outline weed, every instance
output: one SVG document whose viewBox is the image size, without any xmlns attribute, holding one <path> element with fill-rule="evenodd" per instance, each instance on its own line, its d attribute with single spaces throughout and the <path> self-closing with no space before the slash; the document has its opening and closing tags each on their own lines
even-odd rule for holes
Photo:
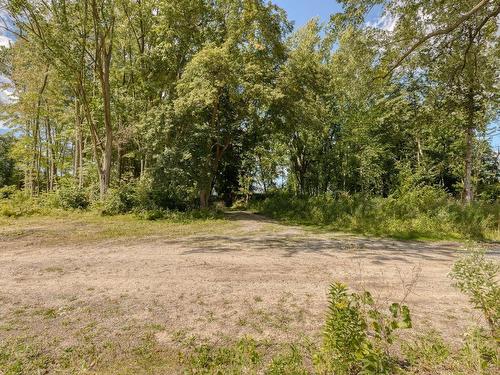
<svg viewBox="0 0 500 375">
<path fill-rule="evenodd" d="M 467 255 L 458 260 L 455 264 L 450 275 L 455 282 L 455 286 L 461 291 L 469 297 L 470 301 L 474 307 L 482 312 L 491 329 L 493 336 L 500 337 L 500 286 L 498 282 L 498 274 L 500 270 L 500 263 L 485 259 L 485 250 L 477 247 L 472 247 Z"/>
<path fill-rule="evenodd" d="M 376 306 L 370 293 L 366 291 L 362 294 L 350 293 L 345 285 L 339 283 L 335 283 L 330 286 L 328 312 L 324 332 L 324 341 L 322 352 L 316 354 L 317 367 L 326 371 L 340 374 L 363 373 L 367 374 L 376 373 L 380 374 L 391 373 L 394 367 L 388 352 L 388 346 L 393 343 L 394 333 L 397 329 L 411 328 L 411 322 L 409 310 L 406 306 L 393 303 L 390 307 L 388 313 L 381 312 Z"/>
<path fill-rule="evenodd" d="M 273 358 L 269 367 L 266 372 L 267 375 L 279 375 L 283 374 L 292 375 L 307 375 L 308 373 L 307 369 L 304 366 L 304 361 L 302 356 L 299 350 L 295 345 L 291 345 L 289 351 L 282 354 L 278 354 L 277 356 Z"/>
</svg>

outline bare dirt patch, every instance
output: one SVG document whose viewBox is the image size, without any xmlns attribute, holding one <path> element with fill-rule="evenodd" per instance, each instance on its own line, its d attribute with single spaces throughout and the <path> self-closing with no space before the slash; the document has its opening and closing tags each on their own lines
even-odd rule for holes
<svg viewBox="0 0 500 375">
<path fill-rule="evenodd" d="M 304 337 L 316 337 L 320 334 L 325 312 L 327 290 L 332 281 L 343 281 L 353 288 L 370 290 L 380 301 L 405 301 L 411 309 L 416 329 L 434 327 L 457 341 L 466 327 L 480 321 L 480 315 L 473 311 L 463 296 L 453 288 L 447 275 L 460 250 L 460 245 L 455 243 L 402 242 L 393 240 L 356 237 L 338 234 L 318 234 L 296 227 L 284 226 L 250 213 L 230 213 L 226 223 L 183 224 L 182 229 L 166 226 L 163 232 L 137 232 L 131 237 L 92 239 L 91 230 L 106 224 L 67 220 L 41 224 L 41 219 L 1 228 L 0 253 L 0 342 L 28 336 L 45 344 L 55 352 L 82 350 L 82 359 L 95 352 L 96 364 L 107 351 L 120 352 L 137 347 L 148 336 L 161 346 L 172 347 L 195 338 L 215 343 L 247 336 L 279 343 L 295 342 Z M 95 364 L 86 363 L 90 370 Z M 73 230 L 73 235 L 62 231 Z"/>
</svg>

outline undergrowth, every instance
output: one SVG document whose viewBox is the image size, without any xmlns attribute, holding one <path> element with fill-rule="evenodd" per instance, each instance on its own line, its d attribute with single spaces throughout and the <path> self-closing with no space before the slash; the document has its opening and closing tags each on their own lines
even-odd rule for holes
<svg viewBox="0 0 500 375">
<path fill-rule="evenodd" d="M 318 226 L 333 230 L 392 237 L 402 239 L 453 239 L 496 240 L 500 239 L 500 202 L 478 202 L 465 206 L 439 189 L 427 187 L 386 198 L 341 194 L 327 194 L 310 197 L 301 197 L 284 193 L 275 193 L 264 199 L 251 202 L 250 207 L 270 217 L 297 224 Z"/>
<path fill-rule="evenodd" d="M 160 207 L 152 202 L 127 185 L 121 189 L 111 189 L 105 199 L 101 200 L 95 197 L 87 191 L 73 186 L 68 186 L 51 193 L 42 193 L 36 196 L 32 196 L 26 192 L 8 188 L 0 189 L 0 216 L 13 218 L 35 216 L 46 216 L 63 215 L 67 212 L 91 212 L 103 216 L 113 216 L 129 214 L 139 219 L 148 220 L 168 220 L 174 222 L 189 222 L 196 220 L 223 219 L 223 211 L 217 208 L 201 209 L 194 207 L 190 209 L 181 209 Z"/>
</svg>

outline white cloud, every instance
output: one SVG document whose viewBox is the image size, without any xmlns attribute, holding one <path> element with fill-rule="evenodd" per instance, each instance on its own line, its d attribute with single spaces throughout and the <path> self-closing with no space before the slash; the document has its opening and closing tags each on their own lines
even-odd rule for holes
<svg viewBox="0 0 500 375">
<path fill-rule="evenodd" d="M 379 27 L 384 30 L 391 32 L 394 31 L 397 21 L 396 17 L 393 16 L 389 14 L 385 14 L 380 17 L 379 22 Z"/>
<path fill-rule="evenodd" d="M 2 27 L 0 30 L 0 46 L 9 47 L 11 43 L 15 41 L 15 35 L 11 32 Z M 2 25 L 3 26 L 7 26 L 8 29 L 14 30 L 16 28 L 15 27 L 11 18 L 8 13 L 4 10 L 0 10 L 0 21 Z"/>
<path fill-rule="evenodd" d="M 9 47 L 12 41 L 11 39 L 4 35 L 0 35 L 0 46 Z"/>
<path fill-rule="evenodd" d="M 395 28 L 397 22 L 397 18 L 392 15 L 387 13 L 383 13 L 379 18 L 372 22 L 368 21 L 367 24 L 368 27 L 378 28 L 386 31 L 393 32 Z"/>
<path fill-rule="evenodd" d="M 13 94 L 13 89 L 4 86 L 11 84 L 11 82 L 8 78 L 3 75 L 0 75 L 0 86 L 2 87 L 0 90 L 0 103 L 5 104 L 11 103 L 17 100 Z M 5 35 L 0 35 L 0 46 L 5 47 L 10 47 L 13 40 Z"/>
<path fill-rule="evenodd" d="M 16 96 L 14 93 L 14 89 L 13 89 L 11 80 L 7 77 L 3 75 L 0 75 L 0 103 L 3 104 L 10 104 L 16 102 L 18 98 Z"/>
</svg>

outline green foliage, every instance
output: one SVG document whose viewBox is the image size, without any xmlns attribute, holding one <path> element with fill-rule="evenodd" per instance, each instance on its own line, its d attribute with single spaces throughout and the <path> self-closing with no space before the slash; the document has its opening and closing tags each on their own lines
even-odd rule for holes
<svg viewBox="0 0 500 375">
<path fill-rule="evenodd" d="M 5 186 L 0 188 L 0 199 L 6 199 L 17 192 L 17 187 L 12 185 L 10 186 Z"/>
<path fill-rule="evenodd" d="M 134 188 L 130 185 L 125 185 L 115 189 L 109 189 L 104 199 L 98 202 L 97 205 L 100 211 L 104 215 L 115 215 L 127 213 L 132 211 L 137 202 L 135 193 Z"/>
<path fill-rule="evenodd" d="M 121 185 L 121 187 L 110 189 L 105 199 L 101 199 L 89 189 L 82 189 L 73 184 L 62 185 L 56 192 L 45 193 L 33 198 L 28 192 L 20 191 L 13 187 L 0 188 L 0 216 L 15 217 L 49 214 L 58 210 L 84 210 L 89 209 L 105 216 L 110 216 L 126 214 L 131 214 L 141 219 L 150 220 L 168 220 L 173 222 L 188 223 L 197 220 L 208 220 L 223 219 L 223 210 L 216 208 L 199 209 L 193 208 L 189 209 L 185 206 L 178 204 L 170 208 L 169 201 L 165 201 L 159 192 L 151 189 L 150 183 L 146 181 L 139 181 Z"/>
<path fill-rule="evenodd" d="M 56 193 L 58 198 L 60 207 L 64 209 L 87 209 L 90 204 L 89 196 L 86 190 L 75 185 L 70 185 L 63 187 L 59 188 Z"/>
<path fill-rule="evenodd" d="M 16 193 L 10 194 L 8 198 L 0 199 L 0 216 L 13 217 L 29 216 L 41 213 L 42 209 L 39 201 L 31 197 L 26 192 L 20 191 L 16 191 Z"/>
<path fill-rule="evenodd" d="M 149 220 L 168 220 L 173 222 L 182 223 L 188 223 L 197 220 L 210 220 L 223 219 L 224 217 L 223 211 L 218 210 L 209 208 L 211 209 L 195 209 L 187 211 L 183 211 L 163 209 L 157 209 L 134 211 L 134 214 L 138 217 L 142 219 Z"/>
<path fill-rule="evenodd" d="M 0 189 L 7 185 L 12 185 L 17 183 L 17 180 L 15 164 L 15 160 L 12 156 L 12 151 L 15 140 L 15 138 L 11 136 L 5 135 L 0 135 Z"/>
<path fill-rule="evenodd" d="M 478 202 L 468 205 L 463 205 L 448 196 L 441 189 L 426 187 L 396 194 L 386 198 L 368 196 L 359 194 L 353 195 L 345 193 L 320 195 L 308 197 L 300 197 L 286 193 L 275 193 L 268 196 L 265 200 L 252 202 L 252 207 L 271 217 L 302 224 L 325 226 L 332 229 L 368 234 L 383 235 L 406 239 L 415 238 L 431 238 L 440 239 L 453 238 L 468 239 L 497 238 L 500 215 L 499 202 L 489 203 Z"/>
<path fill-rule="evenodd" d="M 493 260 L 488 260 L 485 255 L 485 249 L 474 247 L 469 250 L 469 254 L 458 260 L 454 265 L 450 276 L 455 281 L 455 285 L 458 289 L 469 297 L 470 301 L 475 308 L 480 310 L 484 315 L 494 336 L 500 339 L 500 286 L 498 280 L 500 268 L 500 262 Z"/>
<path fill-rule="evenodd" d="M 473 374 L 490 375 L 498 373 L 500 366 L 500 357 L 498 351 L 498 345 L 496 341 L 492 336 L 485 333 L 483 329 L 477 328 L 471 328 L 464 336 L 464 340 L 459 348 L 454 348 L 451 343 L 447 343 L 439 333 L 435 331 L 421 333 L 414 339 L 407 342 L 403 342 L 402 349 L 405 359 L 408 363 L 408 367 L 404 373 L 413 374 Z"/>
<path fill-rule="evenodd" d="M 148 220 L 153 220 L 166 219 L 179 222 L 200 219 L 217 219 L 222 217 L 222 211 L 214 208 L 198 209 L 192 207 L 188 209 L 187 205 L 167 199 L 156 189 L 152 188 L 151 181 L 145 180 L 141 180 L 122 185 L 117 188 L 110 189 L 103 200 L 99 199 L 94 202 L 93 208 L 97 210 L 103 215 L 109 216 L 132 213 L 140 218 Z"/>
<path fill-rule="evenodd" d="M 429 2 L 374 0 L 341 1 L 342 13 L 332 15 L 328 26 L 314 18 L 295 31 L 284 10 L 267 0 L 166 0 L 158 1 L 104 0 L 96 13 L 88 1 L 49 2 L 30 0 L 0 0 L 10 26 L 24 36 L 0 51 L 0 73 L 9 79 L 1 85 L 18 98 L 2 104 L 1 117 L 15 136 L 0 136 L 0 185 L 18 185 L 34 196 L 61 188 L 68 177 L 89 191 L 98 185 L 103 213 L 116 214 L 138 209 L 142 211 L 181 210 L 208 206 L 213 193 L 230 205 L 235 196 L 286 187 L 292 193 L 325 199 L 326 195 L 347 192 L 355 202 L 344 202 L 355 210 L 347 214 L 311 207 L 312 222 L 335 223 L 338 228 L 404 237 L 435 235 L 481 238 L 498 223 L 498 214 L 484 211 L 481 203 L 467 210 L 448 203 L 449 198 L 434 185 L 456 198 L 496 201 L 500 187 L 500 169 L 496 152 L 483 134 L 497 118 L 498 90 L 495 73 L 498 60 L 494 1 L 484 2 L 466 22 L 456 22 L 472 8 L 468 0 Z M 364 22 L 364 18 L 375 3 L 381 5 L 385 16 L 395 21 L 390 31 Z M 437 30 L 449 25 L 459 25 L 426 41 L 402 60 L 398 59 L 411 41 L 416 42 L 431 28 Z M 84 196 L 75 191 L 62 193 L 61 207 L 85 207 Z M 131 183 L 141 184 L 151 176 L 152 181 L 143 197 Z M 378 200 L 365 197 L 391 197 Z"/>
<path fill-rule="evenodd" d="M 182 363 L 187 367 L 187 373 L 194 374 L 240 374 L 244 370 L 248 370 L 253 368 L 261 362 L 261 354 L 256 342 L 252 339 L 248 338 L 243 338 L 235 346 L 221 347 L 217 347 L 209 345 L 203 345 L 195 347 L 193 351 L 182 358 Z"/>
<path fill-rule="evenodd" d="M 305 375 L 309 374 L 309 372 L 304 365 L 303 357 L 300 352 L 296 346 L 292 345 L 290 348 L 289 352 L 278 355 L 273 358 L 269 367 L 265 373 L 268 375 L 280 375 L 284 374 L 291 375 Z"/>
<path fill-rule="evenodd" d="M 347 289 L 344 285 L 336 283 L 331 285 L 329 293 L 329 305 L 327 318 L 324 333 L 324 339 L 325 355 L 332 358 L 327 358 L 328 364 L 334 367 L 330 369 L 342 373 L 358 372 L 361 367 L 360 361 L 370 355 L 371 349 L 366 330 L 368 326 L 360 306 L 361 302 L 358 295 L 352 295 L 348 293 Z"/>
<path fill-rule="evenodd" d="M 407 306 L 394 303 L 390 306 L 388 314 L 378 309 L 370 293 L 366 291 L 362 294 L 350 293 L 345 285 L 339 283 L 335 283 L 330 286 L 329 297 L 329 307 L 324 332 L 324 341 L 322 353 L 316 357 L 319 368 L 325 367 L 330 372 L 342 374 L 358 373 L 363 374 L 391 374 L 394 368 L 394 363 L 388 352 L 389 345 L 393 343 L 395 330 L 411 328 L 411 320 L 409 310 Z"/>
</svg>

